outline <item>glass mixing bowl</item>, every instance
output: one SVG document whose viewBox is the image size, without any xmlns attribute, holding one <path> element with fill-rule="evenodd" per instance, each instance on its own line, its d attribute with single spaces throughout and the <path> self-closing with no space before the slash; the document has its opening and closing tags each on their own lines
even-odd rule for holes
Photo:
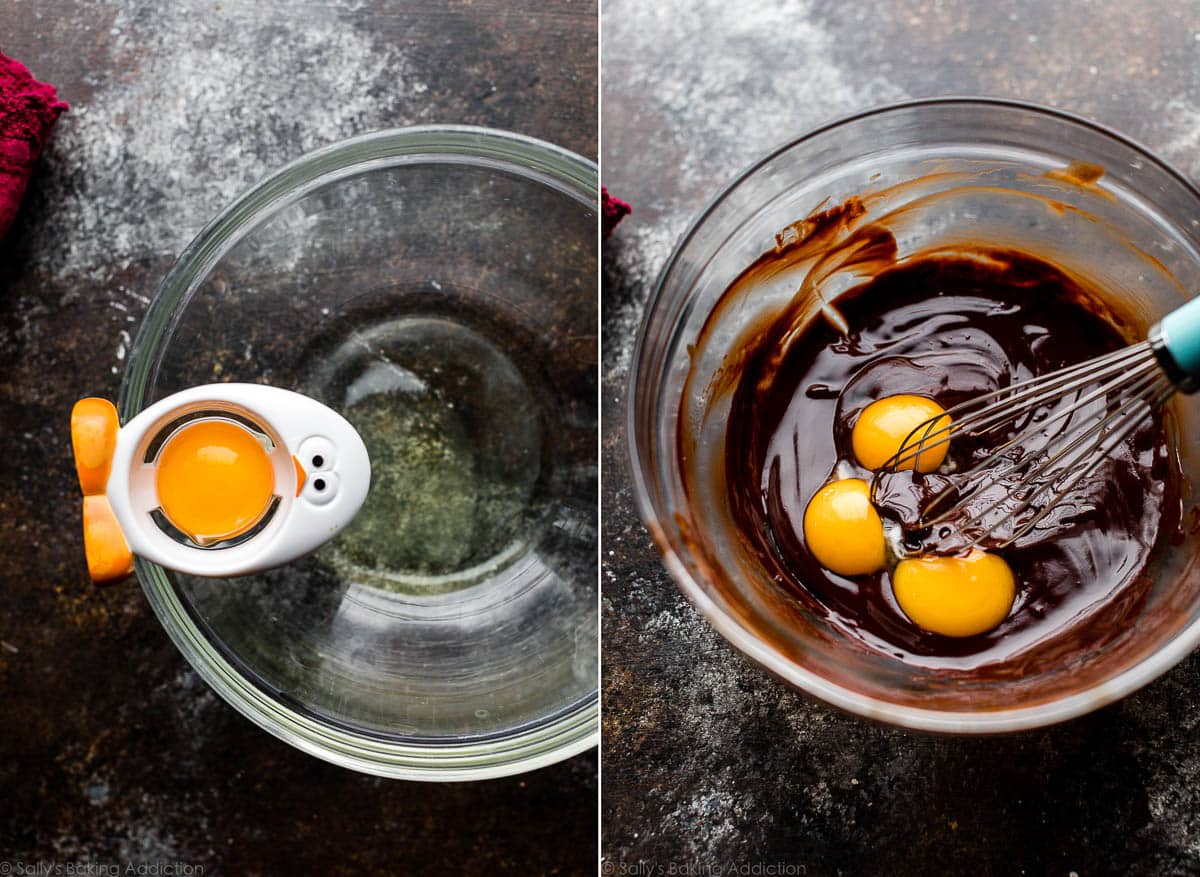
<svg viewBox="0 0 1200 877">
<path fill-rule="evenodd" d="M 692 224 L 667 263 L 648 304 L 633 359 L 629 430 L 639 508 L 680 588 L 722 636 L 786 682 L 842 708 L 895 725 L 946 732 L 987 733 L 1046 725 L 1095 709 L 1144 685 L 1179 661 L 1200 642 L 1200 527 L 1188 484 L 1200 479 L 1200 405 L 1177 396 L 1166 419 L 1184 477 L 1184 528 L 1161 534 L 1145 572 L 1153 584 L 1135 625 L 1098 644 L 1085 644 L 1039 672 L 948 683 L 936 673 L 863 648 L 787 595 L 739 537 L 724 495 L 724 429 L 730 400 L 719 377 L 739 339 L 799 293 L 797 277 L 775 278 L 733 306 L 713 307 L 734 278 L 774 244 L 776 233 L 816 211 L 871 192 L 865 221 L 885 222 L 895 232 L 900 254 L 969 241 L 1036 251 L 1110 293 L 1130 335 L 1143 337 L 1149 325 L 1200 288 L 1200 190 L 1137 144 L 1084 120 L 1039 107 L 995 100 L 945 99 L 886 107 L 839 121 L 779 149 L 739 176 Z M 802 304 L 815 319 L 820 300 L 863 280 L 836 272 Z M 1098 184 L 1088 164 L 1104 168 Z M 684 463 L 677 443 L 683 429 Z M 803 225 L 786 234 L 804 235 Z"/>
<path fill-rule="evenodd" d="M 360 431 L 372 459 L 372 490 L 353 525 L 313 555 L 279 569 L 234 580 L 180 575 L 139 559 L 136 573 L 160 622 L 195 669 L 221 696 L 257 724 L 299 748 L 337 764 L 380 775 L 413 779 L 454 780 L 507 775 L 551 763 L 595 745 L 598 733 L 597 474 L 597 175 L 594 163 L 525 136 L 465 127 L 421 127 L 370 134 L 313 152 L 275 173 L 230 205 L 187 248 L 159 288 L 131 351 L 118 405 L 124 422 L 155 400 L 187 387 L 218 381 L 261 382 L 304 392 L 338 411 Z"/>
</svg>

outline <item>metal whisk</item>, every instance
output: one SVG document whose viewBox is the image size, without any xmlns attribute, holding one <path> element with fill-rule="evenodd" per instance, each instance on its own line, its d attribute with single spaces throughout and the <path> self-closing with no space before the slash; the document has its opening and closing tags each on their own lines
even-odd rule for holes
<svg viewBox="0 0 1200 877">
<path fill-rule="evenodd" d="M 1200 383 L 1200 298 L 1170 313 L 1151 329 L 1147 340 L 1103 356 L 975 397 L 914 428 L 899 450 L 874 476 L 872 494 L 878 493 L 882 478 L 910 464 L 915 469 L 921 455 L 954 439 L 999 437 L 1004 439 L 969 469 L 952 475 L 952 483 L 924 503 L 916 528 L 934 528 L 938 545 L 957 537 L 965 550 L 991 537 L 994 547 L 1005 548 L 1031 531 L 1155 411 L 1178 391 L 1193 392 Z M 1012 535 L 1004 535 L 1004 527 L 1012 527 Z"/>
</svg>

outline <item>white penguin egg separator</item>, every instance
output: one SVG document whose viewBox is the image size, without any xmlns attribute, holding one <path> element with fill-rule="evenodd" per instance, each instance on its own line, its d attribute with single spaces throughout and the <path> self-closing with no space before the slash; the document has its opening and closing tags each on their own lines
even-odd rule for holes
<svg viewBox="0 0 1200 877">
<path fill-rule="evenodd" d="M 121 579 L 132 573 L 134 554 L 171 569 L 202 576 L 236 576 L 278 566 L 313 551 L 348 525 L 364 502 L 370 483 L 370 461 L 362 439 L 348 421 L 326 406 L 302 394 L 264 385 L 229 383 L 194 387 L 158 401 L 120 428 L 115 407 L 107 400 L 89 397 L 75 404 L 70 422 L 74 455 L 82 491 L 85 545 L 90 576 L 99 583 Z"/>
</svg>

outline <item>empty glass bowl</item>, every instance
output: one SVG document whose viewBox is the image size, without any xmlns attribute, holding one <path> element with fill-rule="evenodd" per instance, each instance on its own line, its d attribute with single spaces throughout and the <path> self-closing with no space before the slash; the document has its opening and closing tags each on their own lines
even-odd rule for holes
<svg viewBox="0 0 1200 877">
<path fill-rule="evenodd" d="M 1030 672 L 1017 661 L 980 679 L 955 677 L 865 648 L 790 597 L 737 533 L 724 490 L 724 430 L 730 394 L 716 390 L 740 338 L 801 292 L 798 276 L 773 278 L 732 306 L 713 307 L 734 278 L 776 243 L 775 234 L 815 211 L 870 192 L 863 221 L 885 221 L 895 234 L 900 255 L 968 242 L 1023 249 L 1030 247 L 1115 296 L 1132 336 L 1200 290 L 1200 190 L 1138 145 L 1091 123 L 1053 110 L 997 100 L 942 99 L 885 107 L 834 123 L 775 151 L 739 177 L 694 222 L 663 269 L 642 323 L 632 371 L 630 429 L 635 485 L 640 508 L 680 588 L 729 641 L 784 680 L 833 704 L 870 718 L 919 729 L 968 733 L 998 732 L 1040 726 L 1090 711 L 1128 693 L 1164 672 L 1200 643 L 1200 539 L 1194 507 L 1181 509 L 1191 526 L 1161 532 L 1144 574 L 1153 582 L 1133 627 L 1108 631 L 1102 642 L 1078 642 Z M 1170 407 L 1171 437 L 1187 481 L 1200 480 L 1200 404 L 1183 397 Z M 815 319 L 821 298 L 863 281 L 849 270 L 830 273 L 831 288 L 808 293 L 801 303 Z M 1104 170 L 1099 186 L 1090 181 L 1095 164 Z M 1081 181 L 1064 171 L 1079 161 Z"/>
<path fill-rule="evenodd" d="M 598 735 L 596 364 L 597 177 L 594 164 L 551 145 L 517 135 L 464 127 L 422 127 L 369 134 L 309 154 L 266 179 L 227 208 L 190 245 L 164 280 L 133 346 L 118 405 L 124 421 L 158 398 L 197 384 L 231 380 L 266 383 L 304 392 L 343 414 L 361 433 L 372 459 L 372 490 L 353 525 L 313 555 L 279 569 L 233 580 L 180 575 L 139 559 L 136 571 L 153 609 L 180 650 L 213 689 L 253 721 L 295 746 L 332 762 L 387 777 L 444 780 L 499 776 L 551 763 L 594 745 Z"/>
</svg>

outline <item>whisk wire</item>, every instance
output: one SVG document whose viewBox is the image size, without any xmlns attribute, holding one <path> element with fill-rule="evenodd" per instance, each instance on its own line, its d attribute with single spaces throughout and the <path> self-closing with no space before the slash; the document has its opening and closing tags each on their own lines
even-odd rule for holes
<svg viewBox="0 0 1200 877">
<path fill-rule="evenodd" d="M 1008 426 L 1012 434 L 935 495 L 920 509 L 920 528 L 950 527 L 938 536 L 938 542 L 957 534 L 969 540 L 966 549 L 978 545 L 1002 524 L 1011 523 L 1016 530 L 995 545 L 1003 549 L 1029 533 L 1155 411 L 1179 389 L 1160 363 L 1152 341 L 1144 341 L 1091 361 L 1018 382 L 963 402 L 918 425 L 905 439 L 897 452 L 875 473 L 871 487 L 873 496 L 878 490 L 882 477 L 912 463 L 915 469 L 923 455 L 955 438 L 980 437 Z M 967 513 L 971 499 L 1012 483 L 981 510 Z M 942 511 L 950 497 L 958 497 L 953 505 Z M 1028 522 L 1019 518 L 1034 509 Z"/>
<path fill-rule="evenodd" d="M 1053 415 L 1035 423 L 998 447 L 986 458 L 963 473 L 964 479 L 984 471 L 990 473 L 988 478 L 973 485 L 966 495 L 961 496 L 960 502 L 937 518 L 928 522 L 928 526 L 935 526 L 956 515 L 971 496 L 987 490 L 1035 462 L 1037 458 L 1034 454 L 1024 454 L 1005 468 L 993 466 L 994 459 L 1012 446 L 1027 447 L 1034 436 L 1059 420 L 1066 420 L 1118 388 L 1125 392 L 1132 388 L 1135 395 L 1150 389 L 1152 384 L 1163 377 L 1161 371 L 1151 363 L 1134 374 L 1138 382 L 1129 388 L 1127 376 L 1120 376 L 1099 387 Z M 1063 461 L 1066 454 L 1078 447 L 1089 437 L 1090 432 L 1084 431 L 1056 455 L 1048 457 L 1038 469 L 1026 476 L 1031 481 L 1041 476 L 1047 469 Z M 960 490 L 955 484 L 936 494 L 924 508 L 922 515 L 925 519 L 950 496 Z"/>
<path fill-rule="evenodd" d="M 1157 367 L 1155 361 L 1146 355 L 1151 351 L 1150 342 L 1142 342 L 1091 363 L 1068 367 L 1044 376 L 1019 381 L 951 407 L 945 413 L 919 425 L 910 432 L 897 453 L 884 464 L 883 470 L 895 471 L 924 452 L 949 442 L 953 433 L 977 436 L 994 427 L 1014 419 L 1031 408 L 1111 377 L 1127 377 L 1127 368 L 1131 363 L 1142 362 Z M 913 446 L 912 440 L 924 427 L 927 433 Z M 1008 403 L 1004 410 L 992 410 L 993 406 L 1002 401 Z M 944 425 L 930 433 L 927 427 L 944 421 Z M 935 443 L 928 440 L 939 436 Z"/>
<path fill-rule="evenodd" d="M 1006 548 L 1031 531 L 1066 497 L 1075 486 L 1103 463 L 1107 456 L 1139 426 L 1144 417 L 1130 417 L 1120 420 L 1120 412 L 1109 416 L 1118 418 L 1121 426 L 1106 436 L 1102 435 L 1103 445 L 1099 441 L 1092 447 L 1099 452 L 1082 468 L 1066 470 L 1071 475 L 1039 509 L 1036 514 L 1013 534 L 996 545 L 999 549 Z M 1149 415 L 1152 410 L 1165 403 L 1175 393 L 1175 387 L 1169 382 L 1150 399 L 1144 408 L 1143 416 Z M 1032 506 L 1036 496 L 1058 483 L 1056 479 L 1048 481 L 1018 506 L 1007 518 L 1012 519 Z M 983 535 L 979 535 L 967 547 L 972 547 L 982 541 Z M 983 515 L 975 517 L 982 524 Z M 966 531 L 964 526 L 960 531 Z"/>
</svg>

